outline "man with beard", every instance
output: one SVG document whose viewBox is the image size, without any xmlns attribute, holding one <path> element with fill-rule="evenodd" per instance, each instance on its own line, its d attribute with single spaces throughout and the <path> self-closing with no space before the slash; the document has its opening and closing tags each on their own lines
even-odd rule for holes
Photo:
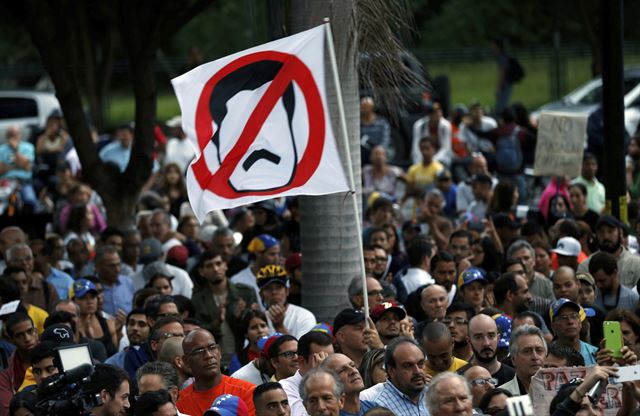
<svg viewBox="0 0 640 416">
<path fill-rule="evenodd" d="M 398 337 L 388 345 L 385 351 L 384 365 L 388 375 L 388 379 L 383 389 L 375 400 L 377 405 L 388 408 L 397 416 L 428 415 L 425 398 L 426 388 L 426 376 L 424 371 L 425 361 L 425 354 L 414 340 L 403 337 Z"/>
<path fill-rule="evenodd" d="M 431 258 L 430 265 L 433 277 L 438 285 L 443 286 L 448 293 L 448 304 L 451 304 L 456 295 L 457 289 L 454 283 L 457 275 L 456 270 L 456 263 L 453 255 L 445 251 L 440 251 Z"/>
<path fill-rule="evenodd" d="M 454 343 L 453 356 L 465 361 L 470 361 L 473 356 L 473 351 L 468 341 L 468 322 L 474 315 L 474 310 L 470 305 L 458 302 L 454 302 L 447 310 L 446 315 L 442 322 L 447 325 Z"/>
<path fill-rule="evenodd" d="M 595 305 L 607 311 L 607 312 L 617 308 L 629 310 L 634 310 L 638 302 L 639 297 L 637 293 L 626 287 L 620 284 L 619 263 L 612 254 L 601 251 L 593 255 L 590 260 L 589 267 L 589 272 L 593 277 L 597 287 Z"/>
<path fill-rule="evenodd" d="M 233 283 L 227 277 L 227 264 L 224 260 L 221 252 L 209 251 L 201 255 L 195 267 L 197 274 L 203 281 L 191 298 L 196 311 L 195 318 L 201 322 L 203 328 L 208 330 L 221 341 L 223 357 L 226 365 L 235 351 L 235 341 L 233 332 L 239 322 L 243 312 L 257 302 L 254 289 L 246 285 Z"/>
<path fill-rule="evenodd" d="M 297 338 L 301 337 L 308 332 L 315 326 L 316 322 L 315 316 L 308 310 L 299 306 L 288 303 L 289 287 L 288 276 L 285 270 L 280 266 L 275 264 L 271 264 L 261 268 L 257 274 L 257 282 L 261 299 L 267 315 L 270 332 L 279 332 L 283 334 L 290 334 Z"/>
<path fill-rule="evenodd" d="M 494 319 L 487 315 L 480 314 L 475 316 L 469 321 L 468 336 L 468 340 L 471 345 L 474 355 L 469 364 L 483 367 L 488 370 L 492 377 L 498 380 L 498 384 L 503 384 L 509 381 L 515 376 L 515 369 L 497 360 L 497 352 L 499 336 L 497 325 Z"/>
<path fill-rule="evenodd" d="M 331 370 L 337 374 L 343 384 L 345 396 L 344 405 L 339 416 L 361 416 L 369 409 L 376 406 L 374 402 L 363 400 L 362 402 L 359 397 L 360 392 L 364 389 L 364 383 L 356 365 L 352 360 L 343 354 L 336 353 L 329 356 L 321 363 L 321 368 Z"/>
<path fill-rule="evenodd" d="M 252 394 L 255 386 L 248 382 L 226 376 L 221 373 L 220 364 L 221 355 L 220 348 L 212 334 L 204 329 L 197 329 L 188 334 L 183 340 L 184 360 L 192 371 L 194 382 L 180 392 L 180 396 L 176 404 L 180 412 L 191 415 L 200 415 L 210 408 L 212 399 L 224 394 L 230 394 L 240 397 L 248 407 L 250 414 L 255 414 Z"/>
<path fill-rule="evenodd" d="M 407 316 L 406 311 L 401 306 L 394 302 L 384 302 L 371 309 L 371 318 L 375 324 L 381 341 L 384 345 L 388 345 L 393 339 L 403 334 L 401 321 Z"/>
<path fill-rule="evenodd" d="M 127 337 L 129 341 L 129 345 L 122 350 L 107 359 L 104 363 L 112 365 L 120 368 L 124 368 L 124 362 L 126 354 L 129 349 L 129 346 L 135 346 L 144 344 L 149 336 L 150 328 L 147 323 L 147 319 L 143 309 L 136 308 L 131 311 L 127 317 L 126 322 L 126 327 Z"/>
<path fill-rule="evenodd" d="M 510 272 L 504 274 L 498 278 L 494 284 L 494 294 L 496 302 L 496 307 L 502 312 L 511 317 L 516 315 L 521 312 L 528 310 L 532 300 L 532 297 L 528 287 L 526 279 L 522 276 L 515 273 Z"/>
<path fill-rule="evenodd" d="M 577 273 L 588 273 L 591 259 L 599 252 L 605 252 L 613 255 L 617 262 L 617 268 L 620 283 L 629 288 L 635 287 L 640 277 L 640 257 L 634 255 L 622 245 L 622 225 L 615 217 L 608 215 L 602 215 L 597 222 L 595 231 L 597 240 L 600 250 L 589 257 L 578 266 Z"/>
<path fill-rule="evenodd" d="M 422 347 L 426 354 L 427 360 L 425 371 L 428 375 L 434 376 L 445 371 L 454 372 L 468 364 L 466 361 L 453 357 L 453 349 L 454 343 L 449 330 L 446 325 L 441 322 L 432 322 L 427 324 L 422 333 L 421 341 Z"/>
<path fill-rule="evenodd" d="M 509 347 L 511 359 L 515 366 L 516 376 L 511 380 L 504 384 L 499 385 L 499 387 L 509 391 L 515 396 L 525 395 L 529 393 L 532 376 L 544 365 L 545 358 L 547 354 L 547 345 L 545 341 L 541 330 L 534 326 L 528 325 L 524 325 L 513 331 Z"/>
</svg>

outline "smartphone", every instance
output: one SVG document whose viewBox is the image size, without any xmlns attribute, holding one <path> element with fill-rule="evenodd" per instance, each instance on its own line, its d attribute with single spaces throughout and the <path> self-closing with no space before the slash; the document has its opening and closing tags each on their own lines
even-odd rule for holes
<svg viewBox="0 0 640 416">
<path fill-rule="evenodd" d="M 605 348 L 613 351 L 613 357 L 618 358 L 622 358 L 621 349 L 624 344 L 621 330 L 620 322 L 616 321 L 603 321 L 603 330 L 605 342 Z"/>
</svg>

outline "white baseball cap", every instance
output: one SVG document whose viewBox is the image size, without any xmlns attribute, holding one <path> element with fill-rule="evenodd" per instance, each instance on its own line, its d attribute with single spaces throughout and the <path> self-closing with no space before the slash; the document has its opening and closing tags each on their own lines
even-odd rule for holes
<svg viewBox="0 0 640 416">
<path fill-rule="evenodd" d="M 578 257 L 581 251 L 581 246 L 578 240 L 572 237 L 563 237 L 558 240 L 556 248 L 551 251 L 560 255 L 567 256 Z"/>
</svg>

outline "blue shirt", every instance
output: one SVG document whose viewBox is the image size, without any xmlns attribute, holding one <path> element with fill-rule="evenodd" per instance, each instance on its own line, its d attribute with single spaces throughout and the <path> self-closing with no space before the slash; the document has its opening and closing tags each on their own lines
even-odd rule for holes
<svg viewBox="0 0 640 416">
<path fill-rule="evenodd" d="M 597 364 L 596 358 L 596 354 L 598 350 L 598 348 L 582 341 L 580 341 L 580 353 L 584 360 L 586 366 L 592 366 Z"/>
<path fill-rule="evenodd" d="M 120 171 L 123 172 L 125 171 L 130 159 L 131 153 L 131 147 L 127 148 L 129 149 L 123 147 L 120 142 L 116 140 L 112 142 L 107 145 L 100 151 L 99 156 L 104 162 L 108 162 L 117 165 Z"/>
<path fill-rule="evenodd" d="M 340 411 L 340 416 L 363 416 L 366 411 L 377 406 L 376 403 L 370 401 L 362 400 L 360 402 L 360 411 L 357 413 L 353 413 L 347 412 L 343 410 Z"/>
<path fill-rule="evenodd" d="M 125 358 L 127 351 L 128 350 L 123 350 L 113 355 L 106 360 L 105 363 L 106 364 L 112 365 L 122 369 L 124 369 L 125 363 Z"/>
<path fill-rule="evenodd" d="M 429 414 L 426 404 L 425 396 L 426 394 L 426 387 L 420 394 L 417 403 L 415 403 L 406 395 L 397 389 L 390 380 L 385 383 L 385 387 L 375 400 L 375 403 L 379 406 L 385 407 L 394 412 L 395 416 L 428 416 Z"/>
<path fill-rule="evenodd" d="M 74 281 L 72 277 L 68 274 L 58 269 L 52 267 L 50 273 L 47 277 L 46 280 L 54 286 L 58 294 L 59 298 L 64 300 L 68 299 L 69 291 Z"/>
<path fill-rule="evenodd" d="M 16 179 L 22 181 L 30 181 L 32 178 L 32 171 L 19 168 L 16 166 L 5 173 L 2 177 L 4 179 Z M 0 145 L 0 162 L 13 166 L 15 166 L 15 152 L 7 143 Z M 17 153 L 28 158 L 31 163 L 33 163 L 35 156 L 35 149 L 32 143 L 21 141 L 18 145 Z"/>
<path fill-rule="evenodd" d="M 116 316 L 118 309 L 122 309 L 127 315 L 131 310 L 133 297 L 135 290 L 133 283 L 130 277 L 119 274 L 117 282 L 112 287 L 103 282 L 104 293 L 104 301 L 103 310 L 113 316 Z"/>
</svg>

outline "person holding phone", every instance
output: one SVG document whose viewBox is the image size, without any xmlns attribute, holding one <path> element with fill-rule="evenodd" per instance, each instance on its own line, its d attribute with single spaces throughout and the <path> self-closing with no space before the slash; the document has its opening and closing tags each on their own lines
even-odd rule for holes
<svg viewBox="0 0 640 416">
<path fill-rule="evenodd" d="M 571 380 L 566 384 L 562 386 L 550 404 L 549 414 L 552 416 L 558 416 L 573 415 L 577 416 L 596 415 L 603 415 L 604 410 L 599 400 L 600 395 L 604 390 L 609 378 L 617 375 L 617 369 L 613 367 L 603 366 L 594 366 L 589 370 L 584 379 L 576 378 Z M 596 385 L 600 386 L 594 390 L 592 390 Z"/>
</svg>

